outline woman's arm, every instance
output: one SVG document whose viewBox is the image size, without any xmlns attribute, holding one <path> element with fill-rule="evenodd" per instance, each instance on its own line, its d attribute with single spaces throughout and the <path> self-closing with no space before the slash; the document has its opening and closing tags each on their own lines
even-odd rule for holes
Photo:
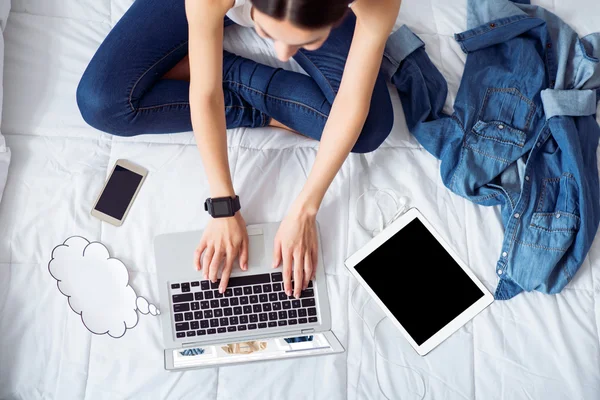
<svg viewBox="0 0 600 400">
<path fill-rule="evenodd" d="M 303 188 L 280 227 L 275 240 L 274 253 L 274 267 L 283 262 L 284 285 L 287 294 L 299 297 L 301 290 L 307 287 L 309 280 L 314 277 L 317 262 L 318 246 L 315 220 L 317 212 L 328 188 L 355 144 L 362 130 L 368 114 L 373 91 L 380 68 L 386 42 L 393 28 L 400 8 L 401 0 L 357 0 L 352 8 L 357 17 L 354 35 L 340 86 L 324 129 L 314 165 Z M 291 284 L 292 279 L 302 284 Z"/>
<path fill-rule="evenodd" d="M 360 0 L 355 2 L 352 8 L 357 17 L 356 28 L 340 86 L 322 135 L 321 141 L 315 162 L 307 181 L 295 205 L 308 213 L 316 214 L 328 188 L 358 139 L 368 114 L 373 90 L 380 68 L 386 42 L 394 26 L 402 0 Z"/>
<path fill-rule="evenodd" d="M 186 0 L 186 12 L 188 17 L 189 31 L 190 89 L 190 101 L 192 124 L 197 143 L 209 182 L 211 197 L 234 196 L 234 191 L 229 168 L 228 159 L 224 99 L 222 84 L 223 44 L 223 19 L 228 8 L 226 4 L 233 1 L 213 0 Z"/>
<path fill-rule="evenodd" d="M 229 170 L 224 99 L 222 86 L 223 42 L 223 19 L 234 0 L 186 0 L 186 10 L 189 28 L 190 98 L 192 124 L 197 143 L 208 179 L 211 197 L 226 197 L 235 195 Z M 247 270 L 248 250 L 248 239 L 245 223 L 239 211 L 234 217 L 226 218 L 210 219 L 194 256 L 195 265 L 198 270 L 203 269 L 204 278 L 216 283 L 221 262 L 225 262 L 221 277 L 220 289 L 222 293 L 227 286 L 234 260 L 239 256 L 239 263 L 242 269 Z M 199 207 L 203 203 L 198 199 Z"/>
</svg>

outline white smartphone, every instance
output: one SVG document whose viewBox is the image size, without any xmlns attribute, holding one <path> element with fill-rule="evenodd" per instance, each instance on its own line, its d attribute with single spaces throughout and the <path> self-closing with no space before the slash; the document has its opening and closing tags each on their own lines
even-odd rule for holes
<svg viewBox="0 0 600 400">
<path fill-rule="evenodd" d="M 102 190 L 98 196 L 91 211 L 91 215 L 113 225 L 118 226 L 122 225 L 148 173 L 146 169 L 127 160 L 119 159 L 116 162 Z"/>
</svg>

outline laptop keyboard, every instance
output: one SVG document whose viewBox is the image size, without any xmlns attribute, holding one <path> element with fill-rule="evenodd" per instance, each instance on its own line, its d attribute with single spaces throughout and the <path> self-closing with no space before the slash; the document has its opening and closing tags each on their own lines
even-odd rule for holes
<svg viewBox="0 0 600 400">
<path fill-rule="evenodd" d="M 173 306 L 173 321 L 177 338 L 182 338 L 272 328 L 305 324 L 318 322 L 316 303 L 313 282 L 310 281 L 307 289 L 302 291 L 299 299 L 285 295 L 282 272 L 232 277 L 224 294 L 218 291 L 219 281 L 213 283 L 208 280 L 170 283 Z"/>
</svg>

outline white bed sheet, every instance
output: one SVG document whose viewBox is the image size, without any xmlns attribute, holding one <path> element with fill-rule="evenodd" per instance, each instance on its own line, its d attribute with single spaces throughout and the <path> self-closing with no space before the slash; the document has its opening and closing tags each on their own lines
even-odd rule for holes
<svg viewBox="0 0 600 400">
<path fill-rule="evenodd" d="M 6 145 L 5 139 L 0 130 L 0 201 L 1 201 L 6 183 L 11 155 L 10 149 Z M 2 0 L 0 3 L 0 77 L 3 76 L 4 60 L 4 30 L 10 10 L 10 0 Z M 2 109 L 3 91 L 2 79 L 0 79 L 0 90 L 2 90 L 0 94 L 0 110 Z"/>
<path fill-rule="evenodd" d="M 598 399 L 600 395 L 600 271 L 600 245 L 597 240 L 581 270 L 561 295 L 523 294 L 507 302 L 497 302 L 424 359 L 418 356 L 387 321 L 378 325 L 375 343 L 370 335 L 383 313 L 368 298 L 344 269 L 343 260 L 367 241 L 370 235 L 359 226 L 353 204 L 369 188 L 390 188 L 407 197 L 426 214 L 491 291 L 498 282 L 494 270 L 503 235 L 499 209 L 479 207 L 449 192 L 440 181 L 438 162 L 422 149 L 406 129 L 397 96 L 392 92 L 395 109 L 395 127 L 382 149 L 367 155 L 351 155 L 331 186 L 318 216 L 325 245 L 323 251 L 335 332 L 347 351 L 341 355 L 174 373 L 164 371 L 159 319 L 142 315 L 139 324 L 119 340 L 90 334 L 67 304 L 46 268 L 53 247 L 75 233 L 105 243 L 114 257 L 122 259 L 130 270 L 132 287 L 152 301 L 159 300 L 151 242 L 155 234 L 202 228 L 208 220 L 200 204 L 208 194 L 206 178 L 191 133 L 121 139 L 95 131 L 83 122 L 74 99 L 79 78 L 102 39 L 130 5 L 132 0 L 14 0 L 7 28 L 3 128 L 13 156 L 7 187 L 0 208 L 0 399 L 258 399 L 273 398 L 296 399 L 419 399 L 424 391 L 426 399 Z M 316 153 L 316 142 L 272 129 L 236 129 L 229 133 L 230 163 L 235 187 L 244 200 L 244 215 L 248 223 L 280 220 L 306 177 Z M 407 23 L 426 43 L 429 55 L 450 83 L 449 111 L 459 84 L 465 58 L 451 35 L 466 28 L 466 0 L 405 0 L 397 24 Z M 90 217 L 89 209 L 111 167 L 117 158 L 127 158 L 148 168 L 150 174 L 125 224 L 118 229 Z M 600 10 L 596 0 L 569 2 L 536 1 L 554 11 L 583 34 L 600 30 Z M 229 27 L 225 47 L 275 66 L 269 46 L 249 30 Z M 409 259 L 409 248 L 398 255 L 400 261 Z M 375 344 L 388 361 L 374 354 Z M 364 324 L 353 307 L 363 312 Z M 299 70 L 295 63 L 284 67 Z"/>
</svg>

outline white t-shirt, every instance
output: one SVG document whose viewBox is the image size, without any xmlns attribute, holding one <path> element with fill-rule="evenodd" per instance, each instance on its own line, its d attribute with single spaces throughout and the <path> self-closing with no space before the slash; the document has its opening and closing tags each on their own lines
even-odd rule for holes
<svg viewBox="0 0 600 400">
<path fill-rule="evenodd" d="M 251 16 L 252 5 L 250 0 L 235 0 L 233 7 L 228 11 L 226 15 L 234 22 L 239 25 L 254 28 L 254 22 Z"/>
</svg>

